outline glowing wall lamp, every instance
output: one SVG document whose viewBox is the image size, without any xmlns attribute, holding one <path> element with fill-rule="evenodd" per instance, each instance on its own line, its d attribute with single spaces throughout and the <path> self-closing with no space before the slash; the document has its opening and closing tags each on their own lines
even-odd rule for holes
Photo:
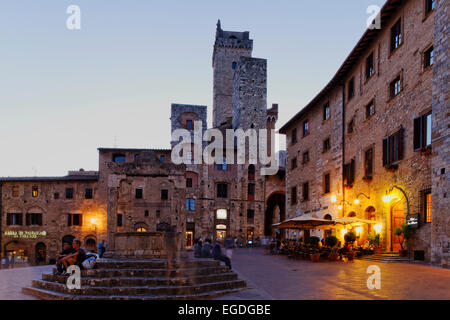
<svg viewBox="0 0 450 320">
<path fill-rule="evenodd" d="M 344 229 L 341 230 L 342 237 L 343 235 L 344 237 L 346 233 L 347 235 L 348 230 L 344 228 Z"/>
<path fill-rule="evenodd" d="M 89 221 L 93 224 L 96 224 L 96 220 L 93 218 Z"/>
<path fill-rule="evenodd" d="M 383 202 L 388 203 L 391 201 L 391 196 L 390 195 L 386 195 L 384 196 L 383 197 Z"/>
<path fill-rule="evenodd" d="M 342 204 L 341 206 L 340 204 L 338 207 L 338 210 L 342 210 L 343 208 Z"/>
<path fill-rule="evenodd" d="M 359 199 L 355 199 L 354 202 L 355 205 L 358 205 L 360 203 Z"/>
<path fill-rule="evenodd" d="M 358 236 L 360 236 L 362 231 L 362 227 L 356 227 L 355 229 L 357 237 Z"/>
<path fill-rule="evenodd" d="M 331 203 L 336 203 L 337 202 L 337 198 L 336 195 L 332 195 L 331 198 Z"/>
<path fill-rule="evenodd" d="M 377 234 L 381 233 L 382 228 L 382 224 L 375 224 L 377 225 L 373 225 L 375 226 L 373 227 L 375 231 Z"/>
</svg>

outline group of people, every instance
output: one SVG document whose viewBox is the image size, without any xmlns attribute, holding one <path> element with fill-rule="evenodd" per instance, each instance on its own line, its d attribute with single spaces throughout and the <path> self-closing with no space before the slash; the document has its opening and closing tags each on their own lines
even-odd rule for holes
<svg viewBox="0 0 450 320">
<path fill-rule="evenodd" d="M 86 254 L 85 250 L 81 246 L 82 242 L 78 239 L 75 239 L 71 242 L 67 241 L 63 243 L 63 249 L 60 253 L 56 255 L 57 260 L 56 261 L 57 275 L 68 275 L 67 271 L 69 266 L 76 265 L 82 270 L 84 269 L 83 262 L 90 256 L 92 257 L 95 252 L 91 251 L 90 254 Z M 97 245 L 98 253 L 96 257 L 101 258 L 106 250 L 106 245 L 104 239 Z"/>
<path fill-rule="evenodd" d="M 195 240 L 194 249 L 194 256 L 197 258 L 212 258 L 215 260 L 223 261 L 231 271 L 231 260 L 233 244 L 233 240 L 229 238 L 226 238 L 225 241 L 218 239 L 215 243 L 213 247 L 211 244 L 211 240 L 208 238 L 205 239 L 204 244 L 202 238 Z M 226 255 L 222 253 L 222 245 L 224 241 L 227 252 Z"/>
</svg>

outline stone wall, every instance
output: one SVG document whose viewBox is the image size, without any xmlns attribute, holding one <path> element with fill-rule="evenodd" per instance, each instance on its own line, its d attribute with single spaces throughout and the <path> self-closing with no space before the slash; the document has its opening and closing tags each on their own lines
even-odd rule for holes
<svg viewBox="0 0 450 320">
<path fill-rule="evenodd" d="M 433 128 L 432 139 L 433 158 L 432 159 L 432 175 L 433 205 L 432 210 L 433 214 L 432 235 L 432 248 L 431 257 L 432 263 L 448 268 L 450 265 L 450 212 L 449 214 L 450 203 L 448 193 L 450 189 L 448 181 L 449 176 L 450 150 L 449 113 L 449 51 L 449 22 L 450 6 L 448 1 L 438 0 L 436 5 L 435 18 L 434 38 L 433 95 L 433 111 L 432 124 Z"/>
</svg>

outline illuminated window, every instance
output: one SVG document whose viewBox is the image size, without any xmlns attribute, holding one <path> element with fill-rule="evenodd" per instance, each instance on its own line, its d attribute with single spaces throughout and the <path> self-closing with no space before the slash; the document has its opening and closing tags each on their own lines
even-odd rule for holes
<svg viewBox="0 0 450 320">
<path fill-rule="evenodd" d="M 218 209 L 216 213 L 217 219 L 218 220 L 226 220 L 227 218 L 227 210 L 225 209 Z"/>
<path fill-rule="evenodd" d="M 143 227 L 139 227 L 139 229 L 138 227 L 136 231 L 139 232 L 147 232 L 147 229 Z"/>
<path fill-rule="evenodd" d="M 431 223 L 432 221 L 432 198 L 431 189 L 428 189 L 421 192 L 421 199 L 422 205 L 421 203 L 422 210 L 422 214 L 424 223 Z"/>
<path fill-rule="evenodd" d="M 160 156 L 160 160 L 163 164 L 165 161 L 165 156 L 163 155 Z"/>
<path fill-rule="evenodd" d="M 32 197 L 38 197 L 39 191 L 38 193 L 38 188 L 37 186 L 33 186 L 32 189 Z"/>
</svg>

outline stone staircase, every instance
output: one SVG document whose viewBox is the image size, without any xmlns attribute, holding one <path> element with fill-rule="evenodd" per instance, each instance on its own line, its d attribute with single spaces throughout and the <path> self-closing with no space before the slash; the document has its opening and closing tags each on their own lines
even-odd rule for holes
<svg viewBox="0 0 450 320">
<path fill-rule="evenodd" d="M 389 263 L 392 262 L 408 262 L 412 261 L 409 258 L 405 257 L 400 257 L 398 253 L 399 252 L 383 252 L 385 253 L 370 255 L 364 256 L 359 259 L 364 260 Z"/>
<path fill-rule="evenodd" d="M 81 270 L 81 289 L 75 289 L 69 290 L 66 285 L 67 276 L 56 275 L 56 268 L 52 274 L 43 274 L 41 280 L 32 280 L 32 286 L 21 289 L 23 293 L 45 300 L 186 300 L 209 299 L 245 290 L 246 282 L 238 279 L 237 274 L 229 271 L 227 267 L 221 266 L 219 261 L 208 259 L 184 260 L 178 261 L 168 277 L 167 260 L 116 260 L 102 259 L 97 262 L 97 268 L 92 270 Z"/>
</svg>

